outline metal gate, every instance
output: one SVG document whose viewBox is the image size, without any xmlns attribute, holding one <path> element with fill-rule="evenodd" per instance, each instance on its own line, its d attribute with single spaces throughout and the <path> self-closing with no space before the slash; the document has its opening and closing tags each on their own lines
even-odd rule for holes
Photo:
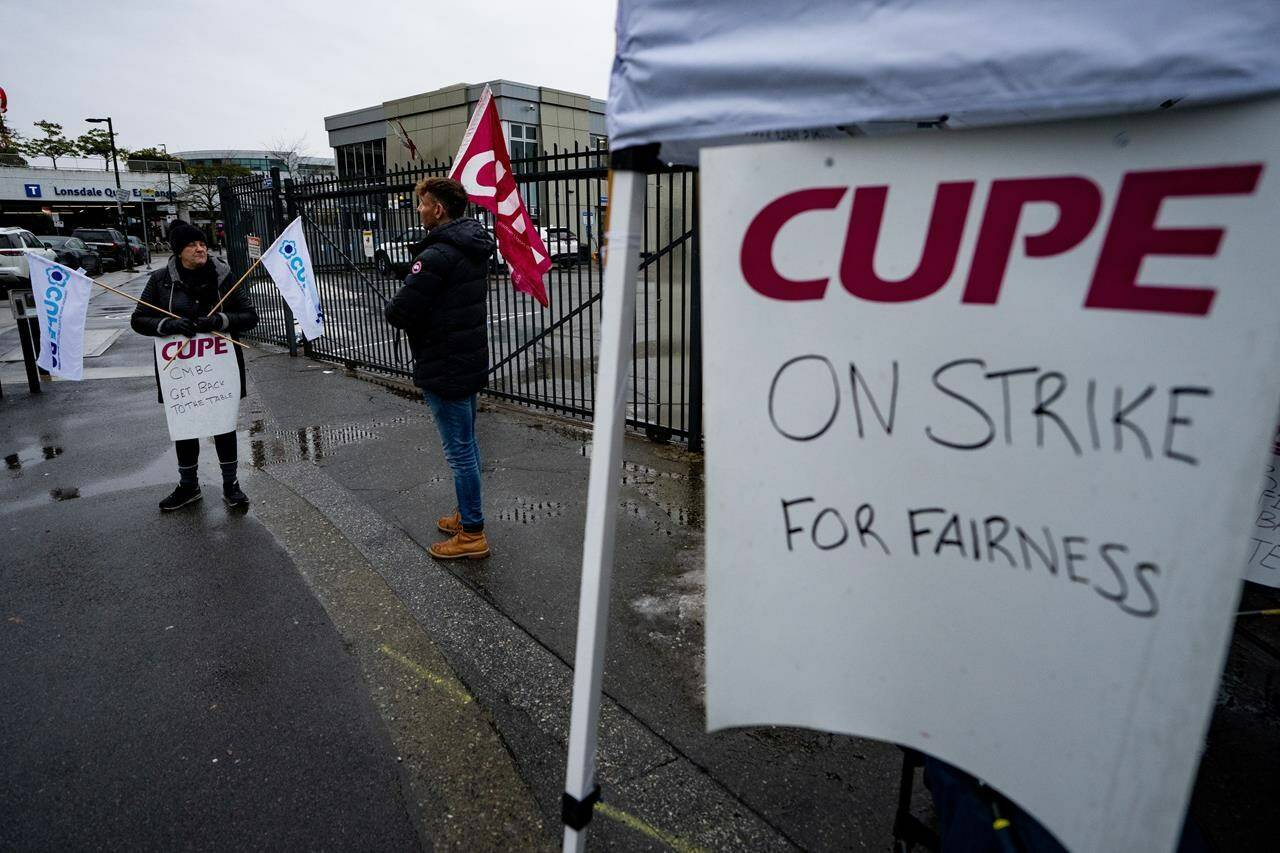
<svg viewBox="0 0 1280 853">
<path fill-rule="evenodd" d="M 448 164 L 438 163 L 371 176 L 281 183 L 278 173 L 223 182 L 223 210 L 232 265 L 239 275 L 249 267 L 248 237 L 255 236 L 267 247 L 290 220 L 302 216 L 325 317 L 325 336 L 304 345 L 307 353 L 315 358 L 400 376 L 411 376 L 412 366 L 407 344 L 383 319 L 382 306 L 401 284 L 423 235 L 415 208 L 414 184 L 423 177 L 448 174 Z M 603 258 L 601 235 L 608 198 L 607 152 L 575 149 L 512 162 L 519 188 L 552 256 L 553 266 L 545 278 L 549 308 L 514 290 L 500 256 L 491 264 L 488 295 L 490 365 L 489 395 L 573 417 L 589 419 L 594 408 Z M 628 423 L 657 439 L 682 438 L 693 450 L 701 447 L 701 385 L 696 170 L 670 167 L 649 175 L 637 304 Z M 287 345 L 298 339 L 292 317 L 260 268 L 251 277 L 253 297 L 264 320 L 253 334 L 257 339 Z M 475 208 L 470 213 L 488 225 L 488 212 Z"/>
</svg>

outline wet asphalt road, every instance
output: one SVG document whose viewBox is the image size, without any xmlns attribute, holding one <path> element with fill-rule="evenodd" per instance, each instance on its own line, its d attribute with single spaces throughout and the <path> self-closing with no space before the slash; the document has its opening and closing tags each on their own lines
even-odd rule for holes
<svg viewBox="0 0 1280 853">
<path fill-rule="evenodd" d="M 261 526 L 210 501 L 194 512 L 162 518 L 156 513 L 154 488 L 121 490 L 0 515 L 7 544 L 0 584 L 4 622 L 0 626 L 0 717 L 5 721 L 0 734 L 0 848 L 16 850 L 114 848 L 162 850 L 414 849 L 419 845 L 402 800 L 395 759 L 358 672 L 329 621 L 281 549 Z"/>
<path fill-rule="evenodd" d="M 155 504 L 173 483 L 175 465 L 149 377 L 56 384 L 38 398 L 9 382 L 0 409 L 0 447 L 7 458 L 0 480 L 0 850 L 136 849 L 141 850 L 422 849 L 404 794 L 398 761 L 352 654 L 284 550 L 256 517 L 230 512 L 220 502 L 212 452 L 204 453 L 206 500 L 189 511 L 161 517 Z M 90 327 L 117 324 L 123 300 L 103 295 L 92 302 Z M 138 342 L 123 337 L 113 357 L 89 363 L 136 361 Z"/>
</svg>

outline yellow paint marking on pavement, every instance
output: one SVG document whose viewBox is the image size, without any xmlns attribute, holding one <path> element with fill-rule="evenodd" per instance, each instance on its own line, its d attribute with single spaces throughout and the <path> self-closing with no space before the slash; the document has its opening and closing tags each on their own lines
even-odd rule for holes
<svg viewBox="0 0 1280 853">
<path fill-rule="evenodd" d="M 596 812 L 667 846 L 678 853 L 708 853 L 704 849 L 669 834 L 628 813 L 602 802 L 596 802 L 593 808 Z"/>
<path fill-rule="evenodd" d="M 430 671 L 388 646 L 384 644 L 379 647 L 380 651 L 429 683 L 441 689 L 462 704 L 468 704 L 473 701 L 473 697 L 463 689 L 459 687 L 452 682 Z"/>
</svg>

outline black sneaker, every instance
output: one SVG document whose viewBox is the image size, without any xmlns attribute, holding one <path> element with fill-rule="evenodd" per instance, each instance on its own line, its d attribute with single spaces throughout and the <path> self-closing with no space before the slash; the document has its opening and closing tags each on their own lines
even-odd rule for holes
<svg viewBox="0 0 1280 853">
<path fill-rule="evenodd" d="M 176 489 L 159 503 L 159 507 L 162 512 L 170 512 L 202 499 L 202 494 L 199 486 L 187 486 L 180 484 Z"/>
<path fill-rule="evenodd" d="M 228 506 L 233 508 L 242 507 L 248 507 L 249 501 L 237 482 L 224 487 L 224 501 Z"/>
</svg>

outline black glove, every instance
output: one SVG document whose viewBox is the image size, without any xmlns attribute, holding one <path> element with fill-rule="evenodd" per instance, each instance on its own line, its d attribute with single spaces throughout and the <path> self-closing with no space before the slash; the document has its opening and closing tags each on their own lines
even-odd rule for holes
<svg viewBox="0 0 1280 853">
<path fill-rule="evenodd" d="M 206 333 L 214 330 L 220 328 L 219 321 L 219 314 L 212 316 L 203 316 L 198 318 L 193 321 L 195 327 L 199 332 Z"/>
<path fill-rule="evenodd" d="M 166 318 L 161 324 L 159 331 L 164 335 L 171 335 L 178 334 L 183 335 L 189 338 L 195 336 L 198 332 L 196 323 L 189 319 L 185 318 Z"/>
</svg>

